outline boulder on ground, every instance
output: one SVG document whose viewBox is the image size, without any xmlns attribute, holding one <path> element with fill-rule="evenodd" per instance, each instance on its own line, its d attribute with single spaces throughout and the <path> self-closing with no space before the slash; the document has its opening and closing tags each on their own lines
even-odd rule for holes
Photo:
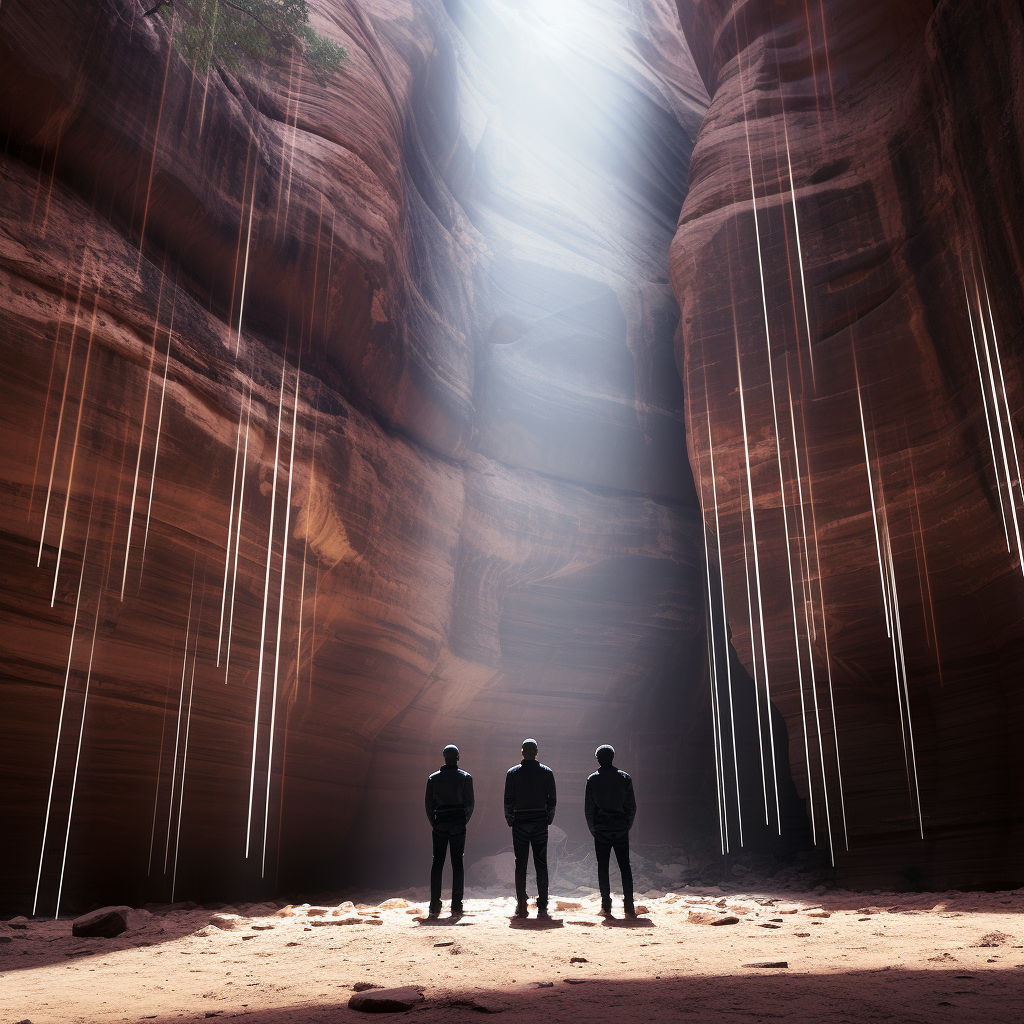
<svg viewBox="0 0 1024 1024">
<path fill-rule="evenodd" d="M 405 986 L 400 988 L 367 990 L 355 993 L 350 999 L 348 1005 L 350 1009 L 363 1012 L 378 1013 L 406 1012 L 424 1001 L 422 989 L 416 986 Z"/>
<path fill-rule="evenodd" d="M 105 907 L 86 914 L 74 920 L 72 924 L 72 935 L 78 937 L 115 937 L 128 929 L 128 912 L 130 908 L 124 907 Z"/>
<path fill-rule="evenodd" d="M 238 927 L 241 923 L 243 919 L 238 915 L 217 913 L 210 916 L 209 924 L 223 930 L 231 930 Z"/>
<path fill-rule="evenodd" d="M 410 902 L 404 898 L 398 897 L 393 897 L 379 904 L 380 909 L 404 909 L 410 906 Z"/>
</svg>

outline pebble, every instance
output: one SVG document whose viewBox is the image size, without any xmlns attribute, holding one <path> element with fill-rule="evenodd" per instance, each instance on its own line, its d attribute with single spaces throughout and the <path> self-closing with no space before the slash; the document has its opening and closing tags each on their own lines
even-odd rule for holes
<svg viewBox="0 0 1024 1024">
<path fill-rule="evenodd" d="M 399 988 L 366 990 L 354 993 L 348 1003 L 349 1008 L 357 1011 L 374 1013 L 405 1012 L 424 1001 L 422 989 L 416 986 L 405 986 Z"/>
</svg>

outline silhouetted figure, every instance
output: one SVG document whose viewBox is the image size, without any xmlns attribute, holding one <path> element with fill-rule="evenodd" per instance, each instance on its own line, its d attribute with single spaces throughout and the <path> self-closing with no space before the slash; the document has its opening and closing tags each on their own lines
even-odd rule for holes
<svg viewBox="0 0 1024 1024">
<path fill-rule="evenodd" d="M 635 917 L 633 883 L 629 857 L 628 835 L 637 812 L 632 781 L 628 774 L 614 767 L 613 762 L 615 751 L 609 744 L 597 748 L 595 755 L 600 765 L 599 770 L 587 778 L 585 798 L 585 817 L 594 839 L 598 873 L 598 879 L 603 911 L 606 915 L 611 913 L 611 895 L 609 875 L 610 852 L 614 849 L 621 876 L 625 914 Z"/>
<path fill-rule="evenodd" d="M 436 917 L 441 911 L 442 874 L 447 850 L 450 849 L 453 876 L 451 912 L 455 916 L 463 913 L 464 879 L 464 855 L 466 836 L 466 826 L 474 810 L 474 796 L 472 776 L 458 767 L 460 753 L 455 745 L 447 745 L 443 751 L 445 765 L 428 777 L 425 796 L 425 809 L 433 831 L 433 858 L 431 872 L 431 891 L 429 914 Z"/>
<path fill-rule="evenodd" d="M 526 739 L 522 746 L 523 762 L 509 769 L 506 777 L 504 804 L 506 821 L 512 830 L 513 846 L 515 858 L 515 881 L 517 901 L 516 917 L 525 917 L 527 913 L 526 875 L 529 851 L 532 845 L 538 890 L 537 906 L 539 917 L 547 914 L 548 892 L 547 851 L 548 827 L 553 822 L 556 803 L 555 779 L 551 769 L 537 761 L 538 745 L 534 739 Z"/>
</svg>

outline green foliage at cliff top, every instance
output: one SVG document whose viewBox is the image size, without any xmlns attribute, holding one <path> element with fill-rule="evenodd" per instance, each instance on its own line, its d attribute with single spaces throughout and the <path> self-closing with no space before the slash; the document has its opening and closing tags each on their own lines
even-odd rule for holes
<svg viewBox="0 0 1024 1024">
<path fill-rule="evenodd" d="M 216 63 L 229 70 L 239 70 L 247 64 L 260 64 L 276 57 L 299 56 L 321 84 L 325 84 L 347 58 L 345 48 L 314 30 L 309 23 L 309 6 L 306 0 L 162 0 L 146 14 L 160 13 L 171 28 L 176 45 L 197 71 L 206 71 Z"/>
</svg>

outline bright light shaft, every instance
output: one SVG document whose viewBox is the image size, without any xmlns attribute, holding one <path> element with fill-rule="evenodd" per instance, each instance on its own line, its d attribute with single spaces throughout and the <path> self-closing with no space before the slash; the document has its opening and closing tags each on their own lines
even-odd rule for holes
<svg viewBox="0 0 1024 1024">
<path fill-rule="evenodd" d="M 282 421 L 287 349 L 286 348 L 282 363 L 282 373 L 279 397 L 279 409 L 272 490 L 272 498 L 268 536 L 268 546 L 260 643 L 258 650 L 258 664 L 250 786 L 247 823 L 246 848 L 245 858 L 248 859 L 250 851 L 252 809 L 254 792 L 256 760 L 262 686 L 270 576 L 272 557 L 280 447 L 281 425 Z"/>
<path fill-rule="evenodd" d="M 32 917 L 36 915 L 48 829 L 62 731 L 74 646 L 75 635 L 88 548 L 92 513 L 90 508 L 90 516 L 83 551 L 79 582 L 77 591 L 62 698 L 58 722 L 50 784 L 44 821 L 44 826 L 38 870 L 32 910 Z"/>
<path fill-rule="evenodd" d="M 167 349 L 165 357 L 165 364 L 161 389 L 161 394 L 150 478 L 150 483 L 142 561 L 140 568 L 140 578 L 144 563 L 148 542 L 153 496 L 155 489 L 157 463 L 162 427 L 162 419 L 164 410 L 167 378 L 173 333 L 174 306 L 172 303 L 172 315 L 168 333 Z"/>
<path fill-rule="evenodd" d="M 236 333 L 236 339 L 235 356 L 237 357 L 240 346 L 247 280 L 247 273 L 249 260 L 256 180 L 256 167 L 254 173 L 250 196 L 250 209 L 247 232 L 240 301 L 239 315 Z"/>
<path fill-rule="evenodd" d="M 231 549 L 232 531 L 234 520 L 234 507 L 238 475 L 239 458 L 241 443 L 244 402 L 240 402 L 239 418 L 236 433 L 236 446 L 234 458 L 232 490 L 229 508 L 229 520 L 227 530 L 226 549 L 218 641 L 216 666 L 219 667 L 220 662 L 227 593 L 227 582 L 231 561 Z"/>
<path fill-rule="evenodd" d="M 797 205 L 788 137 L 788 129 L 784 112 L 783 123 L 787 163 L 798 257 L 808 348 L 812 380 L 812 390 L 816 390 L 814 355 L 804 268 L 802 257 L 802 252 Z"/>
<path fill-rule="evenodd" d="M 167 832 L 165 846 L 165 854 L 163 871 L 165 875 L 168 870 L 171 827 L 173 819 L 173 806 L 176 784 L 178 755 L 181 731 L 181 721 L 183 705 L 185 680 L 187 672 L 188 656 L 188 646 L 191 627 L 191 618 L 194 594 L 195 570 L 195 561 L 194 561 L 186 628 L 183 656 L 182 674 L 180 688 L 174 751 L 172 766 L 172 783 L 169 800 Z"/>
<path fill-rule="evenodd" d="M 146 390 L 142 414 L 131 502 L 128 519 L 128 526 L 120 599 L 123 603 L 131 545 L 131 541 L 138 484 L 146 427 L 149 400 L 151 388 L 150 384 L 155 360 L 162 294 L 166 276 L 161 272 L 161 277 L 149 366 L 146 377 Z"/>
<path fill-rule="evenodd" d="M 84 694 L 81 720 L 76 753 L 63 852 L 61 865 L 60 878 L 54 920 L 58 919 L 63 887 L 77 783 L 84 732 L 95 648 L 103 594 L 101 586 L 98 595 Z"/>
<path fill-rule="evenodd" d="M 985 378 L 981 365 L 976 333 L 974 328 L 972 308 L 964 277 L 964 287 L 977 371 L 978 375 L 983 407 L 988 435 L 993 468 L 999 501 L 1007 552 L 1011 551 L 1008 525 L 1003 500 L 1001 483 L 987 399 Z"/>
<path fill-rule="evenodd" d="M 887 590 L 874 489 L 863 404 L 856 355 L 854 351 L 854 361 L 855 379 L 862 436 L 872 516 L 876 542 L 876 551 L 879 569 L 884 612 L 886 622 L 887 636 L 892 637 L 891 615 Z"/>
<path fill-rule="evenodd" d="M 252 405 L 252 390 L 250 385 L 243 452 L 242 468 L 239 491 L 239 503 L 236 524 L 236 533 L 232 577 L 232 592 L 229 616 L 229 624 L 226 648 L 225 663 L 225 684 L 227 684 L 230 666 L 231 641 L 233 629 L 233 621 L 237 581 L 237 572 L 244 500 L 245 478 L 247 466 L 248 443 Z"/>
<path fill-rule="evenodd" d="M 269 815 L 269 804 L 272 774 L 281 642 L 288 549 L 292 492 L 294 477 L 294 463 L 298 405 L 301 376 L 301 346 L 300 344 L 295 385 L 289 466 L 289 475 L 286 502 L 286 511 L 282 552 L 282 559 L 273 685 L 271 707 L 270 733 L 268 755 L 261 872 L 261 877 L 265 877 L 266 859 L 266 849 Z"/>
</svg>

